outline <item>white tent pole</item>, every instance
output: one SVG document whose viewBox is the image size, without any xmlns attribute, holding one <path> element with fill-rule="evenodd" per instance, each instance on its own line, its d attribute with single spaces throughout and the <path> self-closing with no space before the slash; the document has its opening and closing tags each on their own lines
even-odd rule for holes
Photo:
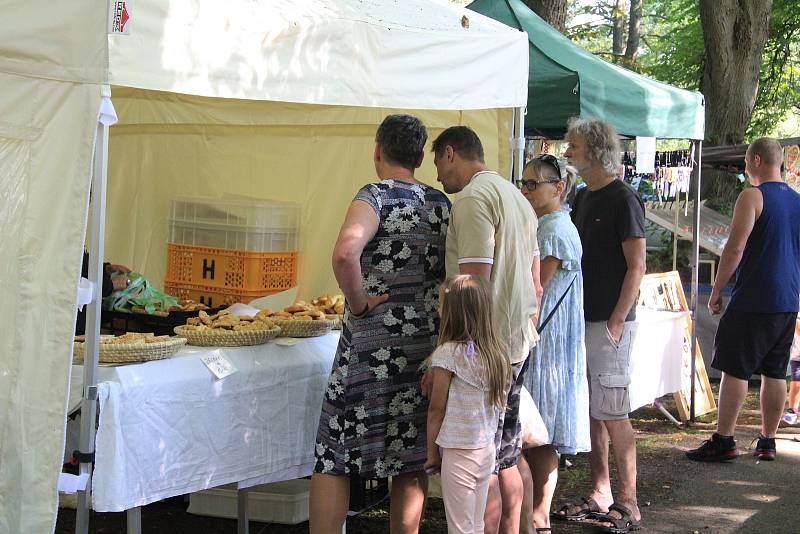
<svg viewBox="0 0 800 534">
<path fill-rule="evenodd" d="M 507 176 L 510 181 L 514 182 L 515 154 L 515 149 L 516 129 L 518 108 L 512 108 L 512 118 L 509 131 L 509 171 Z"/>
<path fill-rule="evenodd" d="M 86 315 L 85 348 L 83 368 L 83 396 L 81 404 L 81 419 L 79 441 L 79 452 L 91 455 L 93 461 L 80 461 L 80 474 L 87 474 L 89 478 L 85 490 L 78 493 L 78 501 L 75 534 L 88 534 L 91 499 L 91 478 L 93 463 L 97 401 L 97 391 L 96 378 L 99 356 L 99 342 L 103 279 L 104 237 L 108 148 L 108 127 L 98 120 L 95 140 L 91 192 L 91 219 L 88 279 L 95 284 L 95 293 L 93 302 L 87 305 Z M 110 98 L 110 86 L 104 85 L 101 90 L 102 96 Z"/>
<path fill-rule="evenodd" d="M 694 422 L 696 404 L 695 395 L 697 340 L 697 327 L 698 321 L 697 310 L 699 254 L 700 199 L 701 189 L 702 140 L 694 141 L 695 147 L 695 169 L 696 173 L 692 241 L 692 257 L 693 255 L 690 308 L 692 317 L 691 348 L 690 403 L 690 422 Z"/>
<path fill-rule="evenodd" d="M 520 183 L 522 179 L 522 173 L 525 162 L 524 159 L 525 137 L 524 128 L 524 119 L 525 115 L 523 106 L 516 109 L 516 135 L 514 147 L 516 155 L 516 162 L 515 175 L 513 178 L 514 183 Z"/>
</svg>

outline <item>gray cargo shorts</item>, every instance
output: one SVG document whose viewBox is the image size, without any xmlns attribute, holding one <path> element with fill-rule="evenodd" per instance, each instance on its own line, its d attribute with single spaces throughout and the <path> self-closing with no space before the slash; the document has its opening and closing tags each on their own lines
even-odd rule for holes
<svg viewBox="0 0 800 534">
<path fill-rule="evenodd" d="M 585 342 L 590 401 L 590 417 L 599 420 L 627 420 L 630 410 L 630 398 L 629 393 L 630 375 L 629 370 L 632 346 L 638 325 L 635 321 L 625 322 L 619 343 L 614 343 L 608 334 L 606 321 L 598 322 L 585 322 Z"/>
</svg>

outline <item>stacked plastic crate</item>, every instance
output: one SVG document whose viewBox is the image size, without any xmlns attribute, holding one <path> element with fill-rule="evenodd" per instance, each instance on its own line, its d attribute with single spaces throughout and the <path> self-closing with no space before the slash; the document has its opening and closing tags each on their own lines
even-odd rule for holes
<svg viewBox="0 0 800 534">
<path fill-rule="evenodd" d="M 213 307 L 238 302 L 246 303 L 256 298 L 295 286 L 297 281 L 297 248 L 300 206 L 295 204 L 264 200 L 226 199 L 181 197 L 173 199 L 171 207 L 167 273 L 165 281 L 165 291 L 180 298 L 191 299 Z"/>
</svg>

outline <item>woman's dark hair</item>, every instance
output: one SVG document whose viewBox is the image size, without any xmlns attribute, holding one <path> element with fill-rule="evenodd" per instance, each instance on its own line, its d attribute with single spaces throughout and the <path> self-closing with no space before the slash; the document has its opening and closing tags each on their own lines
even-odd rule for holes
<svg viewBox="0 0 800 534">
<path fill-rule="evenodd" d="M 475 132 L 470 128 L 466 126 L 454 126 L 446 129 L 434 140 L 432 147 L 433 152 L 440 157 L 444 154 L 446 146 L 451 146 L 456 154 L 466 160 L 484 163 L 484 152 L 481 141 Z"/>
<path fill-rule="evenodd" d="M 424 153 L 424 147 L 427 140 L 427 132 L 425 127 L 419 119 L 411 115 L 398 114 L 386 116 L 376 132 L 375 142 L 380 146 L 383 156 L 391 163 L 413 170 L 419 166 Z"/>
</svg>

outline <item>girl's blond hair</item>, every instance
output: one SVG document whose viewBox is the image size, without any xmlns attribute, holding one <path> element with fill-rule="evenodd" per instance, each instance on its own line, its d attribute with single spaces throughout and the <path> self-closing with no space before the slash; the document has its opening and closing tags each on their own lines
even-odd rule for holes
<svg viewBox="0 0 800 534">
<path fill-rule="evenodd" d="M 512 375 L 510 363 L 506 355 L 506 348 L 496 334 L 497 330 L 494 323 L 490 282 L 483 277 L 470 275 L 458 275 L 447 278 L 442 285 L 442 302 L 440 302 L 440 330 L 438 340 L 439 345 L 449 342 L 464 343 L 475 342 L 477 356 L 484 359 L 488 372 L 489 395 L 492 403 L 502 409 L 504 409 Z"/>
</svg>

